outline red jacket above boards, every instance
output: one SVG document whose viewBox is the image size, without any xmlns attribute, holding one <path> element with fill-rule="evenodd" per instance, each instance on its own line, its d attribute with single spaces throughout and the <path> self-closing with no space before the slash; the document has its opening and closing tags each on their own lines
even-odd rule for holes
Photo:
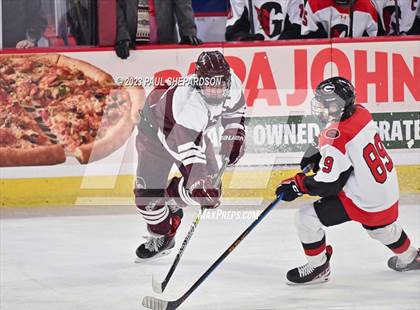
<svg viewBox="0 0 420 310">
<path fill-rule="evenodd" d="M 407 34 L 420 34 L 414 29 L 416 20 L 418 24 L 420 20 L 420 1 L 415 0 L 409 1 L 398 1 L 396 5 L 395 0 L 372 0 L 373 4 L 374 4 L 381 22 L 381 31 L 384 35 Z M 400 12 L 399 16 L 398 23 L 395 17 L 396 7 L 397 7 Z"/>
<path fill-rule="evenodd" d="M 243 41 L 266 40 L 295 39 L 300 37 L 301 17 L 303 12 L 304 0 L 277 0 L 273 1 L 259 0 L 230 0 L 230 10 L 226 26 L 226 30 L 225 37 L 227 41 Z M 252 3 L 252 7 L 250 10 L 250 3 Z"/>
<path fill-rule="evenodd" d="M 356 0 L 350 5 L 343 5 L 337 4 L 335 0 L 308 0 L 306 4 L 302 19 L 301 35 L 310 37 L 319 38 L 327 37 L 329 38 L 342 37 L 376 36 L 378 31 L 378 18 L 376 10 L 374 6 L 370 0 Z"/>
</svg>

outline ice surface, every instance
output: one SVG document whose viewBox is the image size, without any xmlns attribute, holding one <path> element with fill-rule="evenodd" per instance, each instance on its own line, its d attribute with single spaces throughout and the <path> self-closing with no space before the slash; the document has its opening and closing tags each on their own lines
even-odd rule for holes
<svg viewBox="0 0 420 310">
<path fill-rule="evenodd" d="M 0 220 L 0 285 L 0 310 L 127 310 L 142 309 L 141 300 L 146 295 L 157 296 L 152 292 L 151 275 L 163 280 L 196 212 L 190 209 L 186 214 L 177 237 L 177 248 L 171 255 L 153 262 L 134 264 L 134 252 L 146 231 L 140 216 L 136 214 L 72 216 L 12 218 Z M 252 310 L 285 309 L 358 309 L 381 310 L 420 309 L 420 272 L 398 273 L 388 269 L 385 261 L 393 254 L 377 241 L 371 240 L 358 223 L 348 223 L 328 229 L 327 240 L 334 248 L 331 279 L 328 283 L 302 287 L 290 287 L 285 284 L 285 274 L 287 270 L 304 262 L 302 251 L 294 227 L 294 209 L 283 209 L 279 206 L 246 238 L 190 297 L 179 309 L 248 309 Z M 251 220 L 207 220 L 202 221 L 197 228 L 170 283 L 161 297 L 167 299 L 175 299 L 184 293 L 246 227 L 250 224 Z M 415 246 L 420 246 L 420 205 L 402 205 L 399 220 Z"/>
</svg>

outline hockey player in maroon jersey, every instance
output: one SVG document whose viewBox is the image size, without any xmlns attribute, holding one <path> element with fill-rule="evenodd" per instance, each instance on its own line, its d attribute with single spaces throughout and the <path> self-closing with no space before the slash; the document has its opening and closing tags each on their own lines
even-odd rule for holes
<svg viewBox="0 0 420 310">
<path fill-rule="evenodd" d="M 303 12 L 303 0 L 277 0 L 273 1 L 261 0 L 230 0 L 230 12 L 227 20 L 225 37 L 227 41 L 245 41 L 268 40 L 295 39 L 300 38 L 301 16 Z"/>
<path fill-rule="evenodd" d="M 329 260 L 332 254 L 332 247 L 326 245 L 326 238 L 323 226 L 334 226 L 351 220 L 359 222 L 371 237 L 381 242 L 397 255 L 388 259 L 388 266 L 395 271 L 420 270 L 420 252 L 410 244 L 410 239 L 401 227 L 397 224 L 399 192 L 396 171 L 392 160 L 381 141 L 378 130 L 368 110 L 355 103 L 355 92 L 350 82 L 341 77 L 333 77 L 322 82 L 317 86 L 311 106 L 312 114 L 321 122 L 323 128 L 319 136 L 319 146 L 317 150 L 313 146 L 308 149 L 301 162 L 302 168 L 313 164 L 315 175 L 309 176 L 299 173 L 290 179 L 284 180 L 276 190 L 276 195 L 283 195 L 283 200 L 291 201 L 304 194 L 323 197 L 312 204 L 301 206 L 296 217 L 296 223 L 298 234 L 308 261 L 305 265 L 290 270 L 286 275 L 290 284 L 301 284 L 326 281 L 330 274 Z"/>
<path fill-rule="evenodd" d="M 378 20 L 377 13 L 374 6 L 370 0 L 307 0 L 302 19 L 302 23 L 301 34 L 307 38 L 324 38 L 347 37 L 376 36 L 378 29 Z"/>
<path fill-rule="evenodd" d="M 150 235 L 147 241 L 138 247 L 136 253 L 139 261 L 168 254 L 170 249 L 174 247 L 174 237 L 182 217 L 182 206 L 191 205 L 215 208 L 220 204 L 221 187 L 213 188 L 212 177 L 217 174 L 218 168 L 212 144 L 206 134 L 220 119 L 224 129 L 221 139 L 220 154 L 229 158 L 229 165 L 235 164 L 244 153 L 245 130 L 244 125 L 246 106 L 242 90 L 241 82 L 230 68 L 223 55 L 218 51 L 202 52 L 197 60 L 195 73 L 179 84 L 154 90 L 147 98 L 138 128 L 139 132 L 136 141 L 138 156 L 137 178 L 134 190 L 137 208 L 145 220 Z M 168 176 L 174 163 L 183 177 L 173 177 L 168 184 Z"/>
</svg>

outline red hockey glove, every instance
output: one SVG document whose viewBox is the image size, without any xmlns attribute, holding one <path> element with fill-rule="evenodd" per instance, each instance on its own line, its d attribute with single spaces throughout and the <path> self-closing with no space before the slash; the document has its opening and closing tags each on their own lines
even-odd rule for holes
<svg viewBox="0 0 420 310">
<path fill-rule="evenodd" d="M 293 201 L 293 200 L 307 192 L 307 190 L 304 185 L 303 183 L 304 177 L 305 179 L 305 174 L 301 173 L 297 173 L 293 178 L 289 178 L 282 181 L 280 185 L 276 190 L 276 195 L 278 196 L 282 195 L 283 196 L 282 200 L 287 201 Z"/>
<path fill-rule="evenodd" d="M 235 164 L 244 154 L 244 150 L 245 146 L 244 142 L 245 138 L 245 131 L 241 129 L 235 128 L 230 129 L 226 129 L 223 134 L 221 140 L 221 146 L 219 154 L 228 158 L 229 158 L 229 165 Z"/>
<path fill-rule="evenodd" d="M 217 208 L 220 204 L 221 188 L 214 188 L 211 182 L 211 178 L 207 177 L 205 178 L 199 179 L 192 184 L 189 189 L 191 197 L 203 207 L 206 208 Z"/>
</svg>

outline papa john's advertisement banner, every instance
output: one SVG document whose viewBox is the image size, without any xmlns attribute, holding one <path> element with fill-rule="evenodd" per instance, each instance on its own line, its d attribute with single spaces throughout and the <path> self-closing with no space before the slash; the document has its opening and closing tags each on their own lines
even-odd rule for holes
<svg viewBox="0 0 420 310">
<path fill-rule="evenodd" d="M 302 154 L 307 145 L 320 130 L 310 115 L 310 101 L 313 95 L 313 90 L 319 82 L 328 77 L 340 75 L 352 81 L 356 87 L 357 101 L 367 107 L 373 114 L 385 144 L 394 155 L 397 163 L 419 164 L 420 132 L 420 51 L 419 37 L 400 41 L 362 40 L 331 43 L 327 41 L 307 41 L 303 44 L 288 44 L 272 42 L 254 46 L 247 44 L 236 45 L 230 44 L 201 48 L 145 48 L 132 51 L 128 60 L 120 60 L 112 50 L 99 50 L 60 53 L 69 57 L 85 61 L 110 74 L 117 83 L 142 84 L 148 93 L 152 88 L 153 82 L 158 82 L 168 78 L 177 78 L 194 72 L 195 61 L 203 50 L 219 50 L 224 54 L 232 68 L 242 81 L 248 108 L 247 129 L 247 152 L 240 165 L 268 165 L 274 156 L 280 157 L 285 163 L 298 163 Z M 134 174 L 136 161 L 134 142 L 136 131 L 135 129 L 129 140 L 115 152 L 100 161 L 82 166 L 70 157 L 64 164 L 33 169 L 29 167 L 2 168 L 2 177 L 60 176 L 94 174 Z M 216 147 L 221 131 L 215 130 L 209 134 Z"/>
</svg>

